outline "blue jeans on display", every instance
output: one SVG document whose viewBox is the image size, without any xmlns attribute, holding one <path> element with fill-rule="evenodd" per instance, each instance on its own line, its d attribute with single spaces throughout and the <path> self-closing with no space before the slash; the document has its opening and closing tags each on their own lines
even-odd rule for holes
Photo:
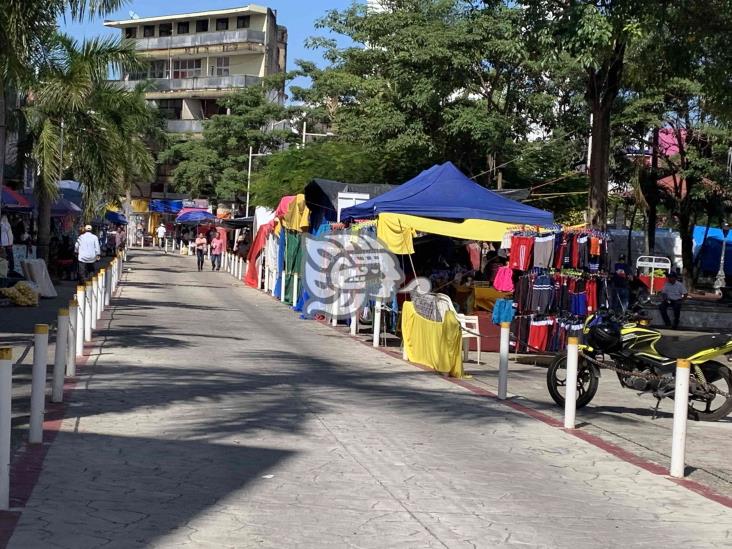
<svg viewBox="0 0 732 549">
<path fill-rule="evenodd" d="M 212 266 L 212 270 L 214 270 L 219 271 L 221 267 L 221 258 L 222 258 L 221 254 L 212 255 L 214 254 L 211 255 Z"/>
</svg>

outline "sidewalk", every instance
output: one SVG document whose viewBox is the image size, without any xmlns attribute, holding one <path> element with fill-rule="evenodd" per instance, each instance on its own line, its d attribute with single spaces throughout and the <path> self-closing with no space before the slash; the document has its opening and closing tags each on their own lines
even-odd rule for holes
<svg viewBox="0 0 732 549">
<path fill-rule="evenodd" d="M 292 310 L 221 273 L 197 272 L 194 263 L 183 258 L 145 253 L 129 257 L 133 272 L 128 274 L 71 396 L 62 424 L 47 425 L 58 433 L 8 546 L 12 548 L 261 547 L 281 548 L 494 547 L 580 548 L 671 547 L 700 548 L 728 547 L 732 510 L 548 425 L 342 336 L 323 323 L 300 321 Z"/>
</svg>

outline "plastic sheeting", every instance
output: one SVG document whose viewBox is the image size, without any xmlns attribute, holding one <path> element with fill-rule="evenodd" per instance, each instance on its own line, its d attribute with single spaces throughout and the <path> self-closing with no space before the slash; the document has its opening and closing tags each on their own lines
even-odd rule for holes
<svg viewBox="0 0 732 549">
<path fill-rule="evenodd" d="M 461 329 L 455 314 L 450 311 L 445 314 L 442 322 L 429 320 L 419 315 L 415 310 L 413 303 L 408 301 L 403 305 L 401 326 L 404 344 L 408 360 L 431 368 L 439 372 L 448 374 L 452 377 L 463 378 L 462 347 L 462 336 Z"/>
<path fill-rule="evenodd" d="M 469 219 L 461 221 L 445 221 L 409 215 L 389 213 L 384 213 L 379 215 L 377 222 L 377 236 L 393 254 L 414 254 L 413 238 L 416 232 L 421 232 L 468 240 L 487 241 L 501 241 L 506 232 L 516 225 L 479 219 Z"/>
</svg>

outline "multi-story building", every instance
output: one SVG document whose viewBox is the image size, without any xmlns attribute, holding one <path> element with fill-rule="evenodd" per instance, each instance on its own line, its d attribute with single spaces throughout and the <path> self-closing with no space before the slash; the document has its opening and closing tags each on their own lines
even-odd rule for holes
<svg viewBox="0 0 732 549">
<path fill-rule="evenodd" d="M 203 121 L 217 114 L 227 114 L 220 100 L 227 95 L 245 87 L 260 85 L 264 77 L 286 71 L 288 29 L 277 24 L 277 13 L 267 7 L 251 4 L 244 7 L 141 18 L 131 13 L 132 19 L 117 21 L 105 21 L 105 26 L 119 29 L 124 39 L 134 41 L 135 47 L 148 64 L 141 72 L 120 74 L 120 84 L 131 89 L 141 82 L 150 81 L 154 87 L 145 95 L 166 115 L 168 132 L 196 137 L 203 131 Z M 169 184 L 174 166 L 160 165 L 155 183 L 136 185 L 135 198 L 185 198 L 170 192 Z M 285 102 L 284 87 L 270 97 L 274 101 Z"/>
<path fill-rule="evenodd" d="M 123 85 L 133 87 L 142 81 L 152 81 L 155 88 L 145 96 L 155 102 L 168 118 L 168 130 L 177 133 L 197 133 L 202 131 L 202 121 L 216 114 L 225 114 L 218 100 L 236 89 L 260 84 L 263 77 L 286 71 L 287 28 L 277 25 L 276 12 L 266 7 L 251 4 L 245 7 L 174 15 L 139 18 L 121 21 L 105 21 L 105 26 L 119 29 L 125 39 L 132 40 L 140 54 L 148 60 L 147 68 L 139 72 L 122 74 Z M 284 101 L 284 90 L 282 90 L 276 100 Z"/>
</svg>

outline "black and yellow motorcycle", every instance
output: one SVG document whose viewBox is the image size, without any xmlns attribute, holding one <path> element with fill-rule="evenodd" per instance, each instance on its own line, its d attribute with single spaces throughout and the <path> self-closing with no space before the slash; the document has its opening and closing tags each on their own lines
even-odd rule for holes
<svg viewBox="0 0 732 549">
<path fill-rule="evenodd" d="M 608 311 L 601 311 L 587 317 L 583 329 L 583 343 L 580 347 L 577 387 L 577 407 L 581 408 L 591 401 L 598 390 L 601 366 L 615 371 L 622 386 L 643 393 L 652 393 L 658 400 L 657 408 L 664 397 L 674 398 L 676 359 L 688 359 L 691 364 L 689 399 L 689 418 L 701 421 L 715 421 L 725 418 L 732 410 L 732 373 L 729 367 L 720 361 L 732 362 L 732 334 L 713 334 L 687 338 L 663 335 L 657 330 L 650 328 L 640 309 L 620 315 Z M 547 375 L 547 385 L 552 398 L 559 406 L 564 406 L 564 389 L 566 385 L 566 353 L 557 356 L 550 365 Z"/>
</svg>

